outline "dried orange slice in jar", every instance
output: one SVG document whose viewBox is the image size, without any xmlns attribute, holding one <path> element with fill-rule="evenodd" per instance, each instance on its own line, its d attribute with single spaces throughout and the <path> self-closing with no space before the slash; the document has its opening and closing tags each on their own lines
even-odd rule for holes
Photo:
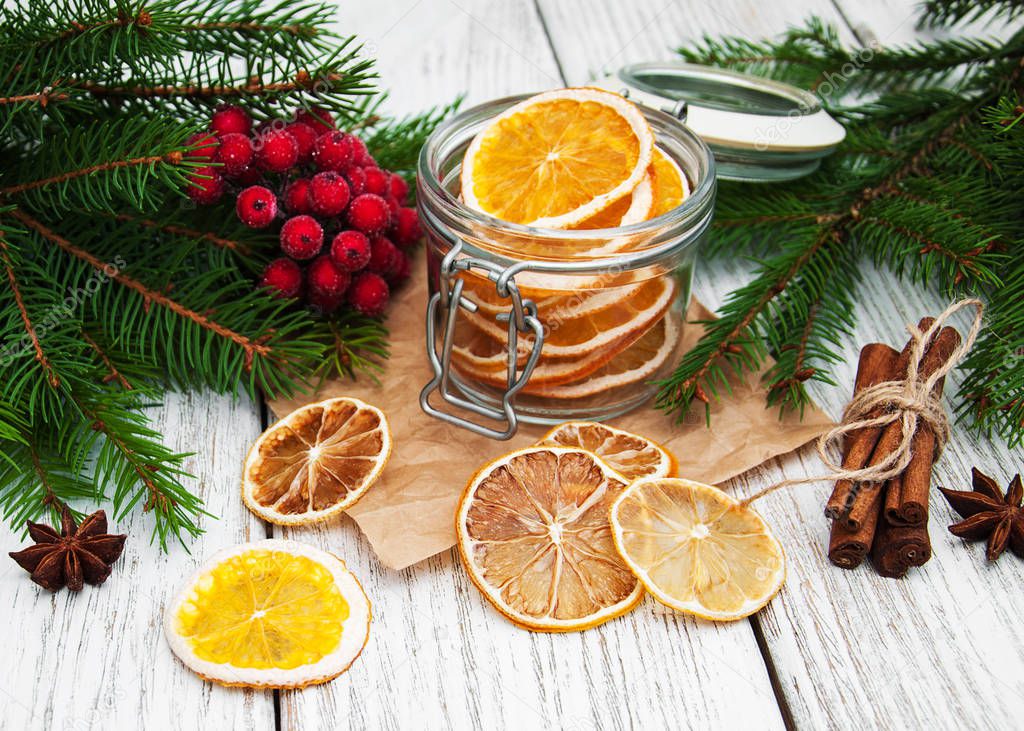
<svg viewBox="0 0 1024 731">
<path fill-rule="evenodd" d="M 494 607 L 520 627 L 547 632 L 584 630 L 630 611 L 641 599 L 642 587 L 615 550 L 608 518 L 609 507 L 626 487 L 625 480 L 594 455 L 586 451 L 551 447 L 535 447 L 514 451 L 484 466 L 470 481 L 461 499 L 456 524 L 459 553 L 472 581 Z"/>
<path fill-rule="evenodd" d="M 262 519 L 282 525 L 304 524 L 324 520 L 336 515 L 357 502 L 379 477 L 390 455 L 392 444 L 391 434 L 384 412 L 356 398 L 339 397 L 301 407 L 268 428 L 251 448 L 243 468 L 242 495 L 246 506 Z"/>
<path fill-rule="evenodd" d="M 676 292 L 676 283 L 670 277 L 660 277 L 648 281 L 631 296 L 611 306 L 583 316 L 557 320 L 549 315 L 541 318 L 546 330 L 542 351 L 544 358 L 578 358 L 616 343 L 631 342 L 639 338 L 664 315 L 672 303 Z M 470 323 L 498 342 L 504 342 L 507 337 L 507 325 L 479 313 L 466 312 L 465 317 Z M 533 337 L 523 337 L 525 343 L 532 345 Z"/>
<path fill-rule="evenodd" d="M 667 477 L 674 473 L 676 466 L 675 458 L 659 445 L 645 437 L 599 423 L 576 421 L 567 422 L 553 428 L 537 444 L 543 446 L 558 446 L 583 449 L 594 454 L 628 480 L 635 480 L 642 477 Z"/>
<path fill-rule="evenodd" d="M 645 478 L 632 483 L 611 506 L 610 517 L 616 547 L 630 568 L 658 601 L 676 610 L 713 620 L 738 620 L 759 610 L 778 593 L 785 579 L 785 560 L 782 547 L 758 514 L 715 487 L 683 479 Z"/>
<path fill-rule="evenodd" d="M 599 395 L 653 377 L 675 351 L 678 344 L 679 324 L 670 312 L 649 329 L 644 335 L 605 363 L 587 373 L 585 378 L 577 381 L 545 384 L 528 382 L 522 393 L 536 396 L 557 399 L 580 399 Z"/>
<path fill-rule="evenodd" d="M 689 194 L 689 185 L 686 177 L 677 163 L 659 147 L 655 147 L 652 165 L 653 192 L 651 208 L 649 212 L 648 219 L 659 216 L 679 206 Z"/>
<path fill-rule="evenodd" d="M 654 178 L 650 168 L 648 173 L 630 195 L 619 200 L 571 228 L 576 229 L 602 229 L 628 225 L 646 220 L 650 215 L 654 206 Z"/>
<path fill-rule="evenodd" d="M 550 318 L 562 320 L 585 316 L 615 305 L 631 297 L 643 286 L 643 282 L 631 282 L 626 284 L 593 289 L 549 290 L 536 290 L 523 286 L 518 287 L 522 298 L 532 300 L 536 306 L 541 319 Z M 478 306 L 480 313 L 492 318 L 511 311 L 511 299 L 498 296 L 494 283 L 481 275 L 469 271 L 459 273 L 464 282 L 464 295 L 469 297 Z"/>
<path fill-rule="evenodd" d="M 164 633 L 174 654 L 201 677 L 224 685 L 265 688 L 296 688 L 327 682 L 348 669 L 368 642 L 371 606 L 357 579 L 337 557 L 308 545 L 286 540 L 264 540 L 223 549 L 202 565 L 172 601 L 164 616 Z"/>
<path fill-rule="evenodd" d="M 466 375 L 481 381 L 492 387 L 504 389 L 507 385 L 508 356 L 506 347 L 486 334 L 467 324 L 462 330 L 456 332 L 452 355 L 452 359 L 457 368 Z M 577 381 L 599 369 L 629 343 L 621 343 L 593 351 L 578 358 L 564 359 L 545 359 L 543 355 L 530 375 L 528 383 L 534 387 L 549 386 Z M 528 357 L 528 346 L 524 346 L 520 351 L 516 364 L 521 368 Z"/>
<path fill-rule="evenodd" d="M 619 95 L 594 88 L 570 88 L 541 93 L 511 107 L 496 117 L 476 136 L 464 155 L 461 173 L 461 193 L 467 206 L 508 222 L 551 228 L 566 228 L 585 220 L 622 198 L 629 196 L 645 177 L 652 160 L 654 136 L 639 108 Z"/>
</svg>

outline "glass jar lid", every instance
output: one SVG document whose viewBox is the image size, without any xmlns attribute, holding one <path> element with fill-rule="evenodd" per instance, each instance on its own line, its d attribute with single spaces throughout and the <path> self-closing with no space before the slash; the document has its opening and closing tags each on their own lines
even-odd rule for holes
<svg viewBox="0 0 1024 731">
<path fill-rule="evenodd" d="M 809 92 L 781 82 L 718 68 L 671 61 L 635 64 L 625 67 L 594 85 L 623 95 L 638 103 L 673 114 L 703 139 L 714 152 L 719 179 L 761 182 L 790 180 L 812 173 L 845 137 L 845 129 L 822 108 L 816 97 Z"/>
</svg>

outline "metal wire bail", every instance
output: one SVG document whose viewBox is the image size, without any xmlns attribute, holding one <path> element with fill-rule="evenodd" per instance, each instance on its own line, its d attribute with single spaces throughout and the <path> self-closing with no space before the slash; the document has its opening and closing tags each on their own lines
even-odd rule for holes
<svg viewBox="0 0 1024 731">
<path fill-rule="evenodd" d="M 514 406 L 514 397 L 525 386 L 539 359 L 544 340 L 543 326 L 537 315 L 536 304 L 522 297 L 514 278 L 517 273 L 529 268 L 527 263 L 522 262 L 506 268 L 478 258 L 460 256 L 463 242 L 457 241 L 443 258 L 440 267 L 438 291 L 430 297 L 426 314 L 426 340 L 428 359 L 435 375 L 420 393 L 420 404 L 425 413 L 439 419 L 491 438 L 506 441 L 518 431 L 518 419 Z M 499 296 L 510 300 L 511 310 L 498 315 L 499 320 L 508 323 L 507 366 L 506 388 L 501 398 L 501 409 L 494 408 L 463 397 L 452 389 L 450 366 L 459 308 L 476 313 L 477 305 L 462 294 L 465 281 L 455 276 L 459 271 L 481 270 L 492 281 Z M 429 403 L 430 396 L 436 390 L 443 401 L 453 406 L 504 424 L 504 429 L 493 428 L 461 416 L 437 409 Z M 533 346 L 521 372 L 518 367 L 519 335 L 533 333 Z M 437 326 L 439 311 L 444 315 L 441 336 L 441 352 L 437 350 Z"/>
</svg>

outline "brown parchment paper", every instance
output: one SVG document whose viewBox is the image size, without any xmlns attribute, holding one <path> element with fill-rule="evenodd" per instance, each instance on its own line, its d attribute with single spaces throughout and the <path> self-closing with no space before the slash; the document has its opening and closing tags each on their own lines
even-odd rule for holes
<svg viewBox="0 0 1024 731">
<path fill-rule="evenodd" d="M 425 348 L 424 316 L 427 297 L 426 277 L 419 276 L 397 295 L 386 323 L 391 333 L 391 356 L 379 385 L 366 378 L 328 381 L 315 393 L 270 402 L 271 409 L 280 417 L 304 404 L 341 395 L 361 398 L 385 411 L 395 440 L 392 455 L 380 480 L 348 512 L 366 536 L 382 563 L 399 570 L 449 548 L 455 543 L 454 520 L 457 502 L 470 476 L 486 462 L 506 452 L 534 443 L 548 428 L 523 424 L 515 437 L 507 442 L 497 442 L 429 417 L 419 408 L 418 395 L 431 376 Z M 644 435 L 667 447 L 678 459 L 680 476 L 712 484 L 720 483 L 770 459 L 798 448 L 830 428 L 833 422 L 813 404 L 805 409 L 803 420 L 792 414 L 780 420 L 777 409 L 765 407 L 765 391 L 759 384 L 759 374 L 748 374 L 744 379 L 732 378 L 732 393 L 721 392 L 721 401 L 712 404 L 711 427 L 705 425 L 704 408 L 694 408 L 684 424 L 676 424 L 661 412 L 643 406 L 608 423 Z M 694 345 L 701 333 L 701 326 L 692 322 L 714 317 L 695 299 L 688 309 L 683 348 Z"/>
</svg>

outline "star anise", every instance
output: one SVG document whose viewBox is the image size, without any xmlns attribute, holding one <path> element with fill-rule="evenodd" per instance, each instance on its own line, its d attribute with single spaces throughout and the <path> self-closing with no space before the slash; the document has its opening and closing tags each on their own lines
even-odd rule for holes
<svg viewBox="0 0 1024 731">
<path fill-rule="evenodd" d="M 994 479 L 973 468 L 973 491 L 956 491 L 939 488 L 950 505 L 964 520 L 949 526 L 950 533 L 968 540 L 988 540 L 986 557 L 991 561 L 997 560 L 1007 547 L 1019 557 L 1024 558 L 1024 488 L 1019 474 L 1014 477 L 1004 495 Z"/>
<path fill-rule="evenodd" d="M 8 553 L 20 566 L 30 573 L 33 581 L 48 590 L 56 591 L 65 586 L 72 591 L 81 591 L 85 582 L 97 585 L 103 583 L 111 573 L 111 564 L 121 555 L 127 535 L 108 535 L 105 511 L 100 510 L 86 517 L 79 527 L 68 507 L 63 505 L 60 532 L 47 525 L 27 522 L 28 531 L 35 544 L 20 551 Z"/>
</svg>

